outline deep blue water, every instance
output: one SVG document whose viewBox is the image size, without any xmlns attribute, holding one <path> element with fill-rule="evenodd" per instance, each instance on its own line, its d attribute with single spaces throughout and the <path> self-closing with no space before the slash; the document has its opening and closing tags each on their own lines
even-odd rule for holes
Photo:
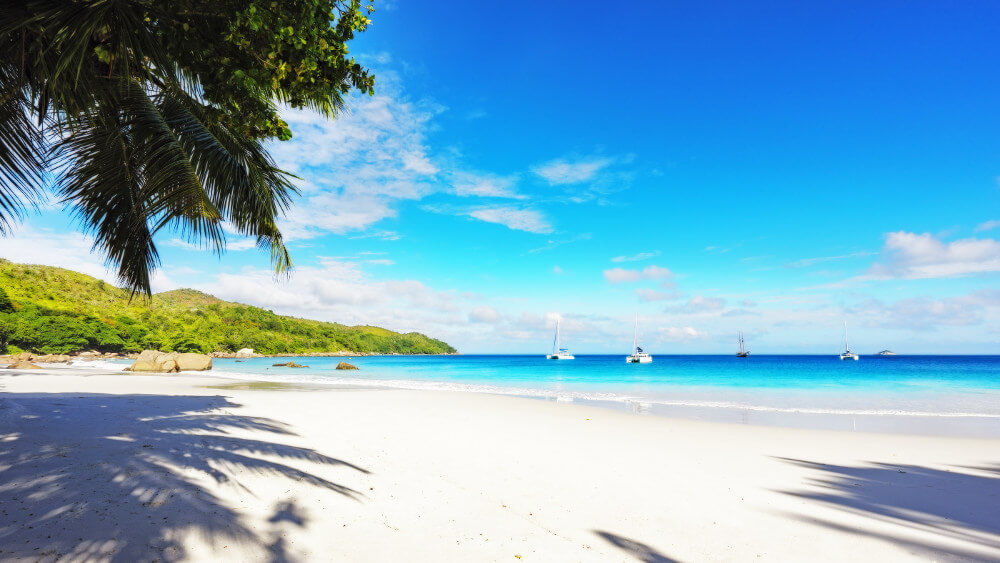
<svg viewBox="0 0 1000 563">
<path fill-rule="evenodd" d="M 351 358 L 360 371 L 337 371 L 332 368 L 344 358 L 296 358 L 307 370 L 271 366 L 288 359 L 263 358 L 215 360 L 214 373 L 268 380 L 323 383 L 354 383 L 390 387 L 476 391 L 541 397 L 566 401 L 611 401 L 625 404 L 717 407 L 822 413 L 986 415 L 1000 418 L 1000 356 L 863 356 L 860 361 L 841 361 L 834 355 L 812 356 L 754 356 L 743 359 L 732 356 L 656 355 L 653 364 L 625 364 L 623 355 L 584 355 L 568 361 L 547 360 L 541 355 L 467 355 L 459 356 L 379 356 Z"/>
</svg>

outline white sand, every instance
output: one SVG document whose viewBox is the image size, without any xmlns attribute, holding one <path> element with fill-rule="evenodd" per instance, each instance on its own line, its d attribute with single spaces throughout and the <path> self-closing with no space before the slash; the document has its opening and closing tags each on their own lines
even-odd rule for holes
<svg viewBox="0 0 1000 563">
<path fill-rule="evenodd" d="M 383 390 L 286 391 L 208 388 L 233 382 L 209 377 L 43 375 L 0 375 L 0 560 L 86 560 L 577 561 L 831 560 L 1000 559 L 1000 440 L 851 433 L 717 424 L 629 414 L 578 405 L 474 394 Z"/>
</svg>

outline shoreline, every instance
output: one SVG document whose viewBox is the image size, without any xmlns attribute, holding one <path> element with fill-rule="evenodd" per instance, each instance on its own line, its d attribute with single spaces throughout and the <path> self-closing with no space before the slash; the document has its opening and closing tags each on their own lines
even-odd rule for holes
<svg viewBox="0 0 1000 563">
<path fill-rule="evenodd" d="M 214 369 L 200 372 L 181 372 L 167 377 L 190 376 L 205 377 L 237 384 L 293 386 L 313 390 L 357 388 L 373 390 L 390 390 L 490 395 L 526 399 L 534 401 L 595 407 L 633 415 L 684 420 L 707 421 L 738 425 L 858 432 L 871 432 L 902 435 L 1000 438 L 1000 413 L 938 412 L 891 409 L 861 409 L 806 406 L 782 406 L 721 400 L 644 398 L 625 395 L 611 397 L 595 394 L 500 386 L 487 386 L 432 380 L 408 379 L 365 379 L 350 375 L 338 376 L 315 376 L 295 369 L 290 372 L 255 373 Z M 60 375 L 118 375 L 126 373 L 91 364 L 100 360 L 86 360 L 77 365 L 43 364 L 48 373 Z M 22 371 L 23 375 L 40 373 L 36 371 Z M 157 375 L 152 372 L 132 375 Z"/>
<path fill-rule="evenodd" d="M 319 559 L 383 561 L 405 556 L 412 561 L 469 560 L 682 560 L 731 559 L 753 553 L 772 560 L 914 559 L 1000 558 L 1000 524 L 994 511 L 1000 492 L 1000 440 L 780 428 L 635 415 L 598 407 L 483 394 L 360 388 L 289 391 L 221 386 L 219 377 L 200 375 L 107 375 L 49 370 L 0 376 L 0 504 L 11 518 L 0 525 L 0 560 L 27 558 L 214 560 Z"/>
</svg>

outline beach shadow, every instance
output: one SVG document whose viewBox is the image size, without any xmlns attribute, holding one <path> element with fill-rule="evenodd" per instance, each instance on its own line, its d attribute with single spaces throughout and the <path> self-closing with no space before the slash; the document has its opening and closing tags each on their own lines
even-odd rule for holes
<svg viewBox="0 0 1000 563">
<path fill-rule="evenodd" d="M 296 560 L 289 554 L 285 540 L 281 532 L 281 524 L 285 523 L 297 527 L 305 527 L 308 519 L 303 510 L 293 501 L 286 501 L 278 504 L 273 515 L 269 518 L 268 522 L 275 525 L 275 529 L 271 533 L 271 541 L 267 546 L 269 563 L 289 563 Z"/>
<path fill-rule="evenodd" d="M 646 563 L 676 563 L 676 560 L 668 557 L 659 552 L 650 546 L 632 539 L 617 535 L 606 531 L 598 530 L 592 530 L 595 534 L 631 556 L 637 560 Z"/>
<path fill-rule="evenodd" d="M 369 473 L 364 469 L 309 449 L 270 441 L 294 435 L 285 424 L 271 419 L 230 414 L 225 411 L 239 406 L 220 396 L 185 396 L 66 394 L 24 395 L 7 393 L 0 397 L 0 444 L 0 559 L 54 560 L 175 561 L 189 557 L 180 538 L 193 532 L 214 545 L 252 545 L 272 554 L 272 560 L 286 560 L 282 542 L 250 528 L 237 512 L 198 482 L 206 478 L 250 493 L 240 479 L 247 474 L 295 481 L 356 499 L 363 497 L 357 491 L 291 465 L 305 462 Z M 305 514 L 290 501 L 276 506 L 271 526 L 305 526 Z M 267 439 L 239 438 L 232 433 L 248 430 L 267 433 Z"/>
<path fill-rule="evenodd" d="M 916 541 L 911 537 L 897 537 L 867 529 L 851 529 L 842 524 L 809 517 L 797 517 L 811 523 L 904 545 L 910 549 L 937 556 L 952 555 L 980 558 L 984 555 L 976 552 L 976 546 L 992 550 L 1000 549 L 1000 466 L 960 468 L 952 471 L 921 466 L 870 462 L 857 466 L 846 466 L 818 463 L 799 459 L 777 458 L 782 461 L 818 472 L 820 476 L 809 480 L 819 491 L 778 491 L 788 495 L 817 502 L 853 513 L 918 531 L 927 541 Z M 971 550 L 961 554 L 952 547 L 942 547 L 942 540 L 955 540 L 967 543 Z M 967 473 L 959 469 L 971 469 L 978 473 Z"/>
</svg>

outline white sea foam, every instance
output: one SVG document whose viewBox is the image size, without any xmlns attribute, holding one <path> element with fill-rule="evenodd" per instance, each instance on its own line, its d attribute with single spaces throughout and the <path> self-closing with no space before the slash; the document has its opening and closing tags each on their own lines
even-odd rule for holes
<svg viewBox="0 0 1000 563">
<path fill-rule="evenodd" d="M 73 360 L 69 363 L 58 363 L 38 362 L 35 364 L 42 368 L 51 369 L 62 369 L 71 368 L 77 370 L 89 370 L 106 372 L 108 371 L 119 372 L 129 365 L 128 363 L 103 360 Z"/>
<path fill-rule="evenodd" d="M 513 387 L 440 381 L 397 379 L 366 379 L 354 377 L 295 375 L 277 375 L 240 372 L 213 371 L 210 375 L 234 379 L 297 383 L 305 383 L 338 386 L 342 385 L 400 389 L 482 393 L 519 396 L 553 400 L 559 402 L 590 401 L 624 403 L 634 411 L 642 413 L 649 412 L 653 405 L 668 407 L 697 408 L 816 415 L 883 416 L 1000 419 L 1000 413 L 978 412 L 949 412 L 895 408 L 842 408 L 781 406 L 725 401 L 716 401 L 692 399 L 673 399 L 642 397 L 607 392 L 557 391 L 537 388 Z"/>
</svg>

